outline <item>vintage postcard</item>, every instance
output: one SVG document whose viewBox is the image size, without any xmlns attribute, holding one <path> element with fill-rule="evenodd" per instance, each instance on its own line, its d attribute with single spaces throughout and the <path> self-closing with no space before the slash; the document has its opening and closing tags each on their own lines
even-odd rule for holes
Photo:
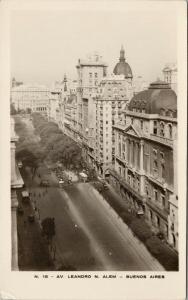
<svg viewBox="0 0 188 300">
<path fill-rule="evenodd" d="M 48 299 L 79 300 L 98 299 L 182 300 L 186 298 L 186 166 L 187 110 L 186 1 L 16 1 L 0 1 L 1 27 L 1 67 L 0 166 L 0 231 L 0 299 Z"/>
</svg>

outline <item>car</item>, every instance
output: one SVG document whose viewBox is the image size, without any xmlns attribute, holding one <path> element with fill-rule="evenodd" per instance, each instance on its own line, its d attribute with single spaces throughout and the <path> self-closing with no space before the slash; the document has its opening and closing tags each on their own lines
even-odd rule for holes
<svg viewBox="0 0 188 300">
<path fill-rule="evenodd" d="M 29 196 L 29 194 L 27 190 L 23 190 L 21 193 L 22 197 L 22 201 L 26 203 L 28 203 L 30 199 Z"/>
<path fill-rule="evenodd" d="M 33 222 L 35 221 L 35 218 L 33 214 L 32 214 L 28 216 L 28 221 L 32 223 Z"/>
<path fill-rule="evenodd" d="M 44 187 L 49 187 L 50 185 L 49 181 L 47 180 L 41 180 L 41 181 L 40 185 Z"/>
<path fill-rule="evenodd" d="M 64 180 L 60 178 L 59 180 L 59 184 L 63 184 L 64 182 Z"/>
<path fill-rule="evenodd" d="M 18 162 L 18 167 L 21 168 L 23 167 L 23 165 L 21 161 Z"/>
</svg>

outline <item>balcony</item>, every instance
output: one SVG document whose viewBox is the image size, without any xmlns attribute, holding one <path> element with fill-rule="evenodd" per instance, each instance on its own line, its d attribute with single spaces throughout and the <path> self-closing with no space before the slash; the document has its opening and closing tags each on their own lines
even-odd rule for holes
<svg viewBox="0 0 188 300">
<path fill-rule="evenodd" d="M 144 197 L 142 196 L 136 191 L 126 182 L 124 178 L 119 175 L 115 170 L 110 169 L 109 171 L 111 175 L 115 177 L 125 189 L 125 190 L 129 192 L 137 198 L 137 201 L 138 199 L 141 203 L 142 205 L 144 201 L 145 203 Z"/>
<path fill-rule="evenodd" d="M 153 134 L 151 134 L 150 137 L 150 139 L 161 144 L 168 146 L 172 148 L 173 146 L 173 141 L 167 138 Z"/>
<path fill-rule="evenodd" d="M 159 214 L 163 219 L 167 220 L 168 218 L 168 210 L 163 208 L 159 203 L 159 202 L 152 200 L 150 199 L 152 198 L 146 200 L 147 205 Z"/>
<path fill-rule="evenodd" d="M 151 175 L 149 175 L 148 178 L 149 180 L 158 185 L 162 188 L 165 189 L 167 188 L 167 185 L 164 179 L 161 179 L 159 176 L 155 176 L 155 177 Z"/>
<path fill-rule="evenodd" d="M 125 159 L 124 159 L 118 155 L 116 155 L 116 159 L 120 161 L 121 162 L 126 165 L 126 163 Z"/>
</svg>

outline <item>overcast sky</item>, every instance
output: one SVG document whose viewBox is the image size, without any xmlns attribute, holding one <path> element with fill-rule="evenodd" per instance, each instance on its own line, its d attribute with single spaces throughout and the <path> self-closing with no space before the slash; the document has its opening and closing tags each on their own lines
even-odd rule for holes
<svg viewBox="0 0 188 300">
<path fill-rule="evenodd" d="M 103 56 L 103 60 L 109 65 L 109 74 L 113 69 L 119 58 L 119 52 L 122 44 L 124 44 L 126 60 L 130 64 L 134 77 L 140 75 L 150 82 L 161 76 L 161 70 L 167 62 L 177 62 L 176 51 L 177 40 L 176 33 L 176 11 L 169 6 L 169 10 L 156 10 L 140 11 L 136 10 L 124 11 L 97 11 L 93 10 L 57 11 L 16 11 L 12 14 L 11 21 L 11 73 L 17 80 L 29 83 L 50 84 L 57 80 L 62 79 L 65 72 L 70 77 L 76 78 L 76 65 L 79 58 L 83 58 L 88 54 L 94 51 L 98 51 Z"/>
</svg>

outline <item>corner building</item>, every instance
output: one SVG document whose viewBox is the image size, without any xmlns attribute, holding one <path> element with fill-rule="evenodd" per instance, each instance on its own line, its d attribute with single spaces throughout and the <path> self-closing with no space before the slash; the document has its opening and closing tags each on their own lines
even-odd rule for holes
<svg viewBox="0 0 188 300">
<path fill-rule="evenodd" d="M 102 61 L 102 57 L 97 54 L 93 54 L 84 60 L 79 59 L 77 67 L 78 76 L 77 99 L 77 130 L 79 134 L 79 141 L 81 141 L 83 148 L 83 155 L 88 162 L 91 163 L 91 159 L 94 155 L 95 141 L 95 109 L 94 98 L 97 93 L 99 84 L 102 78 L 106 76 L 107 69 L 107 65 Z"/>
<path fill-rule="evenodd" d="M 167 83 L 160 81 L 150 84 L 148 89 L 141 92 L 135 95 L 130 102 L 127 110 L 123 112 L 122 120 L 118 124 L 114 126 L 115 132 L 115 168 L 106 173 L 109 180 L 121 194 L 130 208 L 139 214 L 143 214 L 148 223 L 155 233 L 161 233 L 170 244 L 177 250 L 178 241 L 177 226 L 178 221 L 177 216 L 177 201 L 172 200 L 177 198 L 177 174 L 176 170 L 177 150 L 177 96 Z"/>
<path fill-rule="evenodd" d="M 105 169 L 112 165 L 114 163 L 115 147 L 115 143 L 114 126 L 120 118 L 122 110 L 125 110 L 128 102 L 129 102 L 133 94 L 132 85 L 131 83 L 127 81 L 124 75 L 112 75 L 103 79 L 100 84 L 98 94 L 95 98 L 96 122 L 96 128 L 95 163 L 95 167 L 97 172 L 101 175 L 103 175 Z"/>
</svg>

